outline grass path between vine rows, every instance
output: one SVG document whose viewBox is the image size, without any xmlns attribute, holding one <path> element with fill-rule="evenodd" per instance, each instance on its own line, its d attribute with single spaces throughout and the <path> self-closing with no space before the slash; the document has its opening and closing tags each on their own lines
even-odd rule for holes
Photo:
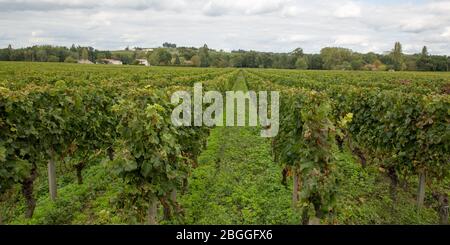
<svg viewBox="0 0 450 245">
<path fill-rule="evenodd" d="M 199 167 L 194 170 L 192 176 L 189 180 L 189 192 L 180 199 L 186 214 L 186 223 L 191 224 L 284 224 L 293 222 L 294 216 L 290 207 L 290 191 L 281 184 L 281 166 L 273 162 L 270 150 L 270 139 L 260 137 L 260 129 L 256 127 L 214 127 L 208 140 L 208 146 L 199 158 Z M 244 75 L 240 73 L 235 81 L 233 89 L 237 91 L 248 91 Z"/>
</svg>

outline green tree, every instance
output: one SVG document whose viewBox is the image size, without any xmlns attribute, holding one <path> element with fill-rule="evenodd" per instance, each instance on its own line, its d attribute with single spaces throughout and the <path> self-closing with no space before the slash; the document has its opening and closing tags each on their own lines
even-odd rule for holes
<svg viewBox="0 0 450 245">
<path fill-rule="evenodd" d="M 426 46 L 424 46 L 420 55 L 417 61 L 417 69 L 421 71 L 429 71 L 433 70 L 433 66 L 430 55 L 429 54 Z"/>
<path fill-rule="evenodd" d="M 169 65 L 172 59 L 172 55 L 167 50 L 162 48 L 158 48 L 151 54 L 150 59 L 151 63 L 157 65 Z"/>
<path fill-rule="evenodd" d="M 243 55 L 243 67 L 257 68 L 257 53 L 255 51 L 251 51 L 249 52 L 245 52 Z"/>
<path fill-rule="evenodd" d="M 36 60 L 40 62 L 46 62 L 48 57 L 46 50 L 42 49 L 41 49 L 37 51 L 36 54 Z"/>
<path fill-rule="evenodd" d="M 76 59 L 70 56 L 68 57 L 63 61 L 66 63 L 75 63 L 78 61 Z"/>
<path fill-rule="evenodd" d="M 163 63 L 165 65 L 169 65 L 171 61 L 172 57 L 172 55 L 166 50 L 161 49 L 159 52 L 160 63 Z"/>
<path fill-rule="evenodd" d="M 364 62 L 364 63 L 368 64 L 372 64 L 378 59 L 377 54 L 374 53 L 374 52 L 370 52 L 366 54 L 364 54 L 363 53 L 362 58 Z"/>
<path fill-rule="evenodd" d="M 339 70 L 351 70 L 353 69 L 351 63 L 347 61 L 344 61 L 344 62 L 340 64 L 335 66 L 334 69 Z"/>
<path fill-rule="evenodd" d="M 437 56 L 433 55 L 431 56 L 430 56 L 432 71 L 448 71 L 448 58 L 445 56 Z"/>
<path fill-rule="evenodd" d="M 374 70 L 377 70 L 382 71 L 386 70 L 386 65 L 385 65 L 378 59 L 377 59 L 373 62 L 372 66 L 373 65 Z"/>
<path fill-rule="evenodd" d="M 230 65 L 233 67 L 243 67 L 244 59 L 243 60 L 243 55 L 240 53 L 235 52 L 234 54 L 233 52 L 230 60 Z"/>
<path fill-rule="evenodd" d="M 70 52 L 77 52 L 77 47 L 76 49 L 75 44 L 72 44 L 71 49 L 70 47 Z"/>
<path fill-rule="evenodd" d="M 405 69 L 404 56 L 402 50 L 402 46 L 400 42 L 396 42 L 394 48 L 391 53 L 391 55 L 393 63 L 393 69 L 397 71 L 401 71 Z"/>
<path fill-rule="evenodd" d="M 209 49 L 207 45 L 205 43 L 203 47 L 199 49 L 199 53 L 198 55 L 200 58 L 200 67 L 209 67 Z"/>
<path fill-rule="evenodd" d="M 304 53 L 302 48 L 296 48 L 296 49 L 292 51 L 292 54 L 298 57 L 303 57 Z"/>
<path fill-rule="evenodd" d="M 410 71 L 414 71 L 418 70 L 417 68 L 417 64 L 418 60 L 416 56 L 406 56 L 405 59 L 405 65 L 406 69 L 404 70 Z"/>
<path fill-rule="evenodd" d="M 296 58 L 295 56 L 284 53 L 282 54 L 278 54 L 274 56 L 274 60 L 273 65 L 274 68 L 285 69 L 294 69 L 295 67 Z"/>
<path fill-rule="evenodd" d="M 308 65 L 309 69 L 319 70 L 322 69 L 323 62 L 321 56 L 322 55 L 317 54 L 313 54 L 308 56 L 307 55 L 309 64 Z"/>
<path fill-rule="evenodd" d="M 87 49 L 85 48 L 83 48 L 81 52 L 81 59 L 83 60 L 87 60 L 89 58 L 89 54 Z"/>
<path fill-rule="evenodd" d="M 361 70 L 363 68 L 364 64 L 364 62 L 362 58 L 353 58 L 351 62 L 352 71 L 353 70 Z"/>
<path fill-rule="evenodd" d="M 59 62 L 59 57 L 58 57 L 54 55 L 50 55 L 47 60 L 49 62 Z"/>
<path fill-rule="evenodd" d="M 350 49 L 342 48 L 330 47 L 326 47 L 321 50 L 320 53 L 323 63 L 323 68 L 326 69 L 332 70 L 333 69 L 347 69 L 350 67 L 351 70 L 351 65 L 350 63 L 352 59 L 353 53 Z"/>
<path fill-rule="evenodd" d="M 199 56 L 198 55 L 194 55 L 191 59 L 192 65 L 196 67 L 200 67 L 201 65 L 201 60 Z"/>
<path fill-rule="evenodd" d="M 180 65 L 181 63 L 179 56 L 176 54 L 174 60 L 174 64 L 176 65 Z"/>
<path fill-rule="evenodd" d="M 164 48 L 176 48 L 177 46 L 177 45 L 172 43 L 166 42 L 164 42 L 163 45 Z"/>
<path fill-rule="evenodd" d="M 181 47 L 177 49 L 179 50 L 178 51 L 182 57 L 184 57 L 185 60 L 191 60 L 191 59 L 195 54 L 196 56 L 197 50 L 195 48 L 191 48 Z"/>
<path fill-rule="evenodd" d="M 11 44 L 9 44 L 7 50 L 7 54 L 8 60 L 12 60 L 13 53 L 14 51 Z"/>
<path fill-rule="evenodd" d="M 297 69 L 304 70 L 308 69 L 308 65 L 307 60 L 303 57 L 299 57 L 296 62 L 295 64 L 296 68 Z"/>
<path fill-rule="evenodd" d="M 230 64 L 228 64 L 226 54 L 222 52 L 215 52 L 210 54 L 210 66 L 215 67 L 226 67 Z"/>
<path fill-rule="evenodd" d="M 258 67 L 263 68 L 268 68 L 272 67 L 273 60 L 272 59 L 271 55 L 270 55 L 267 53 L 258 53 L 257 59 Z"/>
</svg>

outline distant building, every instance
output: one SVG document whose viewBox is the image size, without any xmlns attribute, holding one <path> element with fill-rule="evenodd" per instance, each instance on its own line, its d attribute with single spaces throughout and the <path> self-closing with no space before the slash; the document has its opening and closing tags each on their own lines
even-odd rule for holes
<svg viewBox="0 0 450 245">
<path fill-rule="evenodd" d="M 113 59 L 103 59 L 98 63 L 103 64 L 119 65 L 123 65 L 122 61 Z"/>
<path fill-rule="evenodd" d="M 82 60 L 78 60 L 77 63 L 82 64 L 94 64 L 94 63 L 87 59 L 80 59 Z"/>
<path fill-rule="evenodd" d="M 140 51 L 147 52 L 151 52 L 155 49 L 151 48 L 135 48 L 131 50 L 136 51 Z"/>
<path fill-rule="evenodd" d="M 155 50 L 152 48 L 143 48 L 142 51 L 148 52 L 152 52 Z"/>
<path fill-rule="evenodd" d="M 150 62 L 149 64 L 148 60 L 144 59 L 136 59 L 136 61 L 140 64 L 138 65 L 150 66 Z"/>
</svg>

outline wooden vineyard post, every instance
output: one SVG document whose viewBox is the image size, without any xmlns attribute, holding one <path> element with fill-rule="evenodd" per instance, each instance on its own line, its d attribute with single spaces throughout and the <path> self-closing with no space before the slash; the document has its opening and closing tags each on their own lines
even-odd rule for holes
<svg viewBox="0 0 450 245">
<path fill-rule="evenodd" d="M 446 194 L 441 194 L 438 199 L 439 203 L 439 210 L 440 224 L 443 225 L 448 225 L 449 208 L 448 197 Z"/>
<path fill-rule="evenodd" d="M 176 203 L 177 192 L 175 188 L 170 194 L 170 198 L 173 203 Z"/>
<path fill-rule="evenodd" d="M 299 188 L 299 176 L 296 171 L 293 171 L 293 188 L 292 199 L 292 203 L 294 210 L 297 206 L 297 205 L 299 198 L 298 194 Z"/>
<path fill-rule="evenodd" d="M 177 202 L 177 191 L 175 188 L 170 194 L 170 199 L 173 206 L 173 214 L 176 215 L 180 210 L 178 209 Z"/>
<path fill-rule="evenodd" d="M 48 180 L 50 197 L 52 201 L 55 201 L 57 196 L 56 174 L 56 168 L 53 155 L 52 155 L 50 160 L 48 162 Z"/>
<path fill-rule="evenodd" d="M 157 225 L 157 206 L 158 208 L 157 198 L 153 197 L 151 197 L 149 202 L 148 217 L 148 224 L 151 225 Z"/>
<path fill-rule="evenodd" d="M 3 225 L 3 220 L 2 213 L 0 210 L 0 225 Z M 0 204 L 1 206 L 3 199 L 2 201 L 2 196 L 0 193 Z"/>
<path fill-rule="evenodd" d="M 417 204 L 418 208 L 420 208 L 422 207 L 424 203 L 425 193 L 425 186 L 426 176 L 426 172 L 422 170 L 419 174 L 419 182 L 417 198 Z"/>
</svg>

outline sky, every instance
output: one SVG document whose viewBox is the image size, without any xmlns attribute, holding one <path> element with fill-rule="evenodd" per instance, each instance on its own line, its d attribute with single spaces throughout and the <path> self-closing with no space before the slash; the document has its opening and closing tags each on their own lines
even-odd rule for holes
<svg viewBox="0 0 450 245">
<path fill-rule="evenodd" d="M 336 0 L 332 1 L 316 0 L 151 0 L 72 0 L 68 1 L 56 0 L 0 0 L 0 48 L 11 44 L 16 48 L 34 45 L 48 44 L 70 46 L 72 43 L 104 50 L 114 50 L 128 47 L 158 47 L 164 42 L 175 43 L 179 46 L 201 46 L 206 43 L 210 48 L 227 51 L 241 49 L 274 52 L 288 52 L 300 46 L 307 53 L 318 53 L 322 47 L 344 47 L 359 52 L 373 52 L 382 53 L 392 49 L 396 41 L 401 41 L 405 53 L 418 53 L 425 44 L 431 54 L 450 55 L 450 0 Z"/>
</svg>

